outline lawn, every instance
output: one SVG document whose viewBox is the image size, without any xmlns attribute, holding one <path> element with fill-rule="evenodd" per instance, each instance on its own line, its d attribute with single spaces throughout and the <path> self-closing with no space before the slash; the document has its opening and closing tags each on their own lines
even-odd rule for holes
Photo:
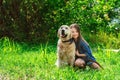
<svg viewBox="0 0 120 80">
<path fill-rule="evenodd" d="M 104 70 L 99 70 L 101 71 L 95 70 L 93 70 L 88 67 L 85 70 L 73 68 L 74 67 L 65 66 L 67 67 L 59 69 L 55 66 L 56 56 L 56 45 L 54 44 L 50 44 L 48 43 L 44 44 L 32 45 L 28 45 L 24 43 L 19 44 L 12 41 L 9 41 L 9 39 L 1 39 L 0 42 L 0 80 L 120 80 L 120 52 L 117 53 L 109 51 L 105 51 L 101 49 L 100 48 L 95 51 L 93 49 L 93 54 L 96 58 L 99 63 L 104 67 Z"/>
</svg>

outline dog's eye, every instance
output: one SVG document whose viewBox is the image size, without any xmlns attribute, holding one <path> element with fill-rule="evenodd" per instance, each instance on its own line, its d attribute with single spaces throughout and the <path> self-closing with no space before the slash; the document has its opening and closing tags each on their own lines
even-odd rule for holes
<svg viewBox="0 0 120 80">
<path fill-rule="evenodd" d="M 69 29 L 67 27 L 64 29 Z"/>
<path fill-rule="evenodd" d="M 60 28 L 63 29 L 63 27 Z"/>
</svg>

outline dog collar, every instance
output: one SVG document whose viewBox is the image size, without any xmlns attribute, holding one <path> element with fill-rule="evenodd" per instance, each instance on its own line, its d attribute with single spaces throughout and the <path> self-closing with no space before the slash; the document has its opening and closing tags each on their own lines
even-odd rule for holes
<svg viewBox="0 0 120 80">
<path fill-rule="evenodd" d="M 74 41 L 73 38 L 68 39 L 70 40 L 62 41 L 63 43 L 70 42 L 70 44 Z"/>
</svg>

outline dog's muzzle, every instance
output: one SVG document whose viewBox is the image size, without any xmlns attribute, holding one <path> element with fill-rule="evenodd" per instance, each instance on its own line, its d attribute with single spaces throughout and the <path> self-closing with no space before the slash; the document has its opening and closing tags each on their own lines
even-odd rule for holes
<svg viewBox="0 0 120 80">
<path fill-rule="evenodd" d="M 61 30 L 61 37 L 63 38 L 67 37 L 67 34 L 65 34 L 65 30 Z"/>
</svg>

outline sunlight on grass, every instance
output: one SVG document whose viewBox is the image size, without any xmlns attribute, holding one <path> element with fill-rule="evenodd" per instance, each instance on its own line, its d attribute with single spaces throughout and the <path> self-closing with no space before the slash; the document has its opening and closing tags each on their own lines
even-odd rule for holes
<svg viewBox="0 0 120 80">
<path fill-rule="evenodd" d="M 0 48 L 0 79 L 5 80 L 67 80 L 65 79 L 70 80 L 119 80 L 120 78 L 118 75 L 120 75 L 119 71 L 120 69 L 120 61 L 119 63 L 120 57 L 119 59 L 120 54 L 119 53 L 115 53 L 108 51 L 101 51 L 103 50 L 99 48 L 99 50 L 93 53 L 97 59 L 97 61 L 101 63 L 101 64 L 104 68 L 105 69 L 100 71 L 94 70 L 93 70 L 88 67 L 84 70 L 73 68 L 68 66 L 64 68 L 59 69 L 55 66 L 56 56 L 56 45 L 45 44 L 41 44 L 34 46 L 30 47 L 28 44 L 28 46 L 25 44 L 20 44 L 13 42 L 12 43 L 9 39 L 5 38 L 4 40 L 2 39 L 1 38 L 0 45 L 1 45 Z"/>
</svg>

